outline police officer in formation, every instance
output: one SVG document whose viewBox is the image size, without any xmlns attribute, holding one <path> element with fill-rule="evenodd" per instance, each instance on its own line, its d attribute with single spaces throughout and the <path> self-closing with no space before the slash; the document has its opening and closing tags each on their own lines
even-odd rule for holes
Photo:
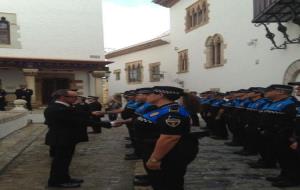
<svg viewBox="0 0 300 190">
<path fill-rule="evenodd" d="M 190 133 L 191 123 L 191 118 L 189 112 L 181 105 L 175 102 L 177 100 L 184 95 L 183 90 L 179 88 L 168 86 L 156 86 L 152 88 L 142 88 L 130 93 L 136 93 L 135 100 L 131 100 L 126 104 L 132 104 L 125 107 L 122 112 L 127 111 L 129 106 L 132 112 L 128 116 L 128 111 L 123 114 L 123 119 L 128 119 L 120 122 L 129 123 L 134 131 L 132 138 L 134 139 L 136 144 L 135 147 L 138 151 L 138 156 L 142 158 L 146 170 L 148 175 L 146 179 L 148 179 L 154 190 L 184 190 L 184 176 L 186 172 L 187 165 L 195 158 L 198 152 L 198 140 Z M 136 180 L 141 180 L 143 176 L 139 176 Z M 127 91 L 124 95 L 128 95 Z"/>
<path fill-rule="evenodd" d="M 272 185 L 278 187 L 287 187 L 300 185 L 300 149 L 298 145 L 299 141 L 300 117 L 300 105 L 296 98 L 292 96 L 293 87 L 288 85 L 279 85 L 275 84 L 265 88 L 255 87 L 228 92 L 225 94 L 208 91 L 200 94 L 199 101 L 201 105 L 200 113 L 206 124 L 212 138 L 217 139 L 226 139 L 227 135 L 227 129 L 231 132 L 232 136 L 231 142 L 224 143 L 230 146 L 240 146 L 244 148 L 234 153 L 245 156 L 259 154 L 260 159 L 256 162 L 248 164 L 252 168 L 275 168 L 279 166 L 281 170 L 280 174 L 275 177 L 270 177 L 266 176 L 267 180 L 272 182 Z M 290 85 L 296 85 L 299 90 L 300 83 L 293 83 Z M 300 95 L 298 90 L 296 94 Z"/>
</svg>

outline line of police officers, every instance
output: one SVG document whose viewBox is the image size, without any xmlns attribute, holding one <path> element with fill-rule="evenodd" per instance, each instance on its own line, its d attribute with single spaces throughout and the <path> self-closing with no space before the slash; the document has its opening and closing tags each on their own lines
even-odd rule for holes
<svg viewBox="0 0 300 190">
<path fill-rule="evenodd" d="M 246 156 L 260 154 L 260 159 L 256 162 L 248 164 L 252 168 L 275 168 L 279 166 L 281 170 L 280 174 L 275 177 L 266 177 L 267 180 L 272 182 L 272 186 L 283 187 L 287 187 L 300 185 L 300 149 L 299 145 L 300 127 L 300 106 L 299 102 L 292 94 L 294 89 L 291 85 L 296 85 L 296 95 L 300 95 L 299 87 L 300 83 L 290 83 L 290 85 L 272 85 L 266 88 L 256 87 L 223 93 L 214 92 L 208 91 L 200 94 L 199 100 L 201 104 L 200 109 L 200 113 L 207 125 L 211 138 L 218 139 L 228 139 L 228 134 L 227 129 L 231 132 L 232 136 L 231 142 L 224 143 L 230 146 L 242 146 L 243 149 L 234 153 Z"/>
<path fill-rule="evenodd" d="M 186 172 L 187 165 L 195 158 L 198 152 L 198 139 L 190 132 L 191 124 L 191 119 L 190 115 L 186 109 L 175 101 L 184 95 L 183 89 L 169 86 L 156 86 L 152 88 L 141 88 L 136 90 L 124 92 L 124 96 L 127 100 L 126 106 L 122 109 L 109 112 L 110 113 L 121 113 L 123 120 L 116 120 L 118 124 L 122 123 L 127 125 L 129 133 L 135 152 L 131 155 L 127 155 L 125 159 L 130 160 L 138 158 L 142 159 L 148 176 L 135 176 L 135 184 L 142 185 L 148 185 L 147 181 L 151 184 L 154 190 L 184 190 L 184 176 Z"/>
</svg>

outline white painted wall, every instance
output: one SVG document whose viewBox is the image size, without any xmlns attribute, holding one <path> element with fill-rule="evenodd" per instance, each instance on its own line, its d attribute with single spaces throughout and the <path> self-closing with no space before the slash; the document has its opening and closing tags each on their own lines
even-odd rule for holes
<svg viewBox="0 0 300 190">
<path fill-rule="evenodd" d="M 196 1 L 192 0 L 182 0 L 171 8 L 171 41 L 173 46 L 177 46 L 181 49 L 189 49 L 190 66 L 189 73 L 178 76 L 187 82 L 186 88 L 201 91 L 211 88 L 220 88 L 224 91 L 252 86 L 266 86 L 272 83 L 282 83 L 284 73 L 289 65 L 300 57 L 300 45 L 290 45 L 287 50 L 280 50 L 270 51 L 271 43 L 265 36 L 266 33 L 263 27 L 257 28 L 251 22 L 253 15 L 253 0 L 221 0 L 209 0 L 209 23 L 199 28 L 188 33 L 185 33 L 185 9 Z M 205 48 L 205 42 L 208 36 L 216 34 L 219 33 L 224 37 L 225 44 L 227 44 L 225 51 L 225 58 L 227 62 L 224 67 L 209 69 L 205 69 L 204 66 L 206 59 L 204 52 Z M 288 26 L 290 34 L 295 37 L 299 35 L 300 27 L 289 22 Z M 249 46 L 246 44 L 253 39 L 258 39 L 257 46 Z M 283 41 L 282 34 L 278 34 L 276 41 L 282 43 Z M 272 24 L 272 31 L 276 31 L 277 24 Z M 175 60 L 177 56 L 172 56 Z"/>
<path fill-rule="evenodd" d="M 157 85 L 178 85 L 173 82 L 176 78 L 177 62 L 178 61 L 174 62 L 169 55 L 171 54 L 171 49 L 169 44 L 157 47 L 129 54 L 111 59 L 114 63 L 109 65 L 109 69 L 112 73 L 109 79 L 109 94 L 112 95 L 115 93 L 120 93 L 126 90 L 139 88 L 144 87 L 149 87 Z M 125 69 L 126 63 L 132 62 L 142 60 L 144 78 L 143 79 L 143 83 L 139 84 L 128 84 L 126 78 L 126 73 Z M 149 64 L 159 62 L 160 62 L 160 71 L 165 73 L 165 77 L 159 82 L 150 82 L 149 68 Z M 121 68 L 121 80 L 115 80 L 115 75 L 113 71 Z"/>
<path fill-rule="evenodd" d="M 171 26 L 170 33 L 170 38 L 171 44 L 167 46 L 154 48 L 114 58 L 115 63 L 110 66 L 110 70 L 121 69 L 122 71 L 121 81 L 115 81 L 114 75 L 110 79 L 111 84 L 110 89 L 111 93 L 148 85 L 150 84 L 146 82 L 142 85 L 126 85 L 124 75 L 124 67 L 126 62 L 137 60 L 143 60 L 144 71 L 147 71 L 146 63 L 151 63 L 154 59 L 162 62 L 162 70 L 167 71 L 171 78 L 178 78 L 185 81 L 185 89 L 199 91 L 204 91 L 213 88 L 219 88 L 223 91 L 245 88 L 252 86 L 267 86 L 273 83 L 282 83 L 285 72 L 289 65 L 300 58 L 300 45 L 289 45 L 287 50 L 278 50 L 270 51 L 272 44 L 265 36 L 266 32 L 263 26 L 256 28 L 252 22 L 253 16 L 253 0 L 208 0 L 209 4 L 209 23 L 190 32 L 185 33 L 185 22 L 186 8 L 193 4 L 196 0 L 181 0 L 171 8 L 170 13 Z M 204 65 L 206 61 L 205 48 L 206 39 L 217 33 L 222 35 L 227 46 L 224 53 L 227 61 L 223 67 L 205 69 Z M 186 49 L 189 51 L 189 73 L 176 74 L 178 55 L 174 49 L 176 46 L 179 51 Z M 288 23 L 288 32 L 292 38 L 298 37 L 300 33 L 300 27 L 292 23 Z M 271 29 L 276 35 L 276 41 L 280 45 L 283 41 L 282 34 L 277 32 L 277 24 L 271 24 Z M 248 43 L 253 39 L 257 39 L 257 46 L 249 46 Z M 165 83 L 171 83 L 171 79 L 165 79 Z M 149 81 L 147 77 L 145 81 Z"/>
<path fill-rule="evenodd" d="M 100 59 L 104 60 L 103 30 L 102 25 L 102 0 L 53 0 L 49 1 L 33 0 L 1 0 L 0 12 L 9 13 L 16 13 L 17 17 L 17 23 L 19 26 L 20 38 L 22 49 L 12 49 L 0 48 L 0 56 L 11 57 L 51 58 L 54 59 L 68 59 L 91 60 L 89 56 L 92 55 L 100 55 Z"/>
<path fill-rule="evenodd" d="M 6 90 L 8 92 L 15 92 L 16 89 L 20 87 L 18 86 L 21 84 L 26 84 L 24 75 L 21 69 L 11 69 L 13 68 L 6 70 L 0 69 L 0 79 L 2 82 L 2 88 Z"/>
</svg>

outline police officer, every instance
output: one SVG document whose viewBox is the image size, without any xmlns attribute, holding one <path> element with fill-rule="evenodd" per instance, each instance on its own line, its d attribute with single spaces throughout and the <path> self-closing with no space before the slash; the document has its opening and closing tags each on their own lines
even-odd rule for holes
<svg viewBox="0 0 300 190">
<path fill-rule="evenodd" d="M 5 99 L 6 94 L 7 94 L 5 90 L 0 88 L 0 111 L 5 111 L 6 102 Z"/>
<path fill-rule="evenodd" d="M 184 177 L 187 165 L 194 159 L 198 151 L 198 141 L 190 136 L 190 117 L 188 113 L 183 107 L 176 103 L 174 101 L 180 98 L 183 93 L 183 90 L 179 88 L 168 86 L 155 86 L 152 93 L 147 97 L 147 102 L 155 105 L 159 108 L 147 113 L 137 118 L 135 125 L 137 126 L 136 131 L 140 139 L 143 139 L 142 145 L 144 150 L 143 155 L 143 159 L 146 163 L 146 169 L 148 173 L 151 184 L 155 190 L 184 190 Z"/>
<path fill-rule="evenodd" d="M 261 160 L 256 163 L 249 165 L 253 168 L 275 168 L 277 163 L 281 160 L 280 156 L 280 152 L 284 152 L 286 147 L 288 147 L 288 138 L 292 135 L 294 126 L 294 120 L 296 113 L 296 99 L 291 96 L 293 89 L 291 86 L 276 84 L 268 87 L 264 95 L 272 101 L 263 107 L 261 113 L 261 118 L 259 123 L 260 135 L 259 141 L 260 145 L 259 144 L 260 149 L 259 152 L 262 158 Z"/>
<path fill-rule="evenodd" d="M 259 136 L 259 132 L 258 127 L 260 116 L 260 111 L 263 107 L 264 106 L 270 102 L 268 98 L 264 98 L 264 94 L 265 88 L 259 87 L 254 87 L 250 88 L 251 92 L 247 95 L 251 99 L 251 103 L 247 106 L 244 116 L 244 119 L 246 124 L 245 129 L 244 145 L 244 149 L 238 153 L 241 155 L 247 156 L 249 155 L 253 155 L 257 154 L 259 144 L 257 144 L 257 140 Z"/>
<path fill-rule="evenodd" d="M 226 140 L 228 137 L 225 120 L 219 112 L 225 102 L 224 98 L 225 94 L 223 93 L 217 92 L 215 98 L 214 102 L 213 100 L 209 108 L 208 115 L 209 115 L 208 118 L 209 126 L 211 126 L 211 138 L 221 140 Z"/>
<path fill-rule="evenodd" d="M 135 111 L 131 114 L 131 118 L 130 125 L 132 126 L 131 128 L 132 144 L 134 149 L 134 153 L 133 154 L 129 154 L 125 156 L 125 160 L 134 160 L 139 159 L 141 158 L 141 154 L 142 148 L 140 147 L 139 140 L 136 135 L 136 127 L 132 124 L 135 122 L 136 118 L 146 113 L 155 109 L 156 109 L 156 106 L 148 103 L 146 101 L 149 94 L 152 93 L 152 88 L 140 88 L 135 90 L 135 103 L 133 108 L 136 108 L 132 111 Z"/>
<path fill-rule="evenodd" d="M 90 112 L 99 111 L 99 113 L 102 109 L 102 106 L 100 102 L 98 101 L 98 97 L 94 96 L 89 96 L 88 95 L 87 102 L 89 109 Z M 102 132 L 101 127 L 97 127 L 93 126 L 92 125 L 93 133 L 100 133 Z M 101 120 L 99 116 L 91 116 L 91 119 L 95 121 L 96 122 L 100 122 Z"/>
</svg>

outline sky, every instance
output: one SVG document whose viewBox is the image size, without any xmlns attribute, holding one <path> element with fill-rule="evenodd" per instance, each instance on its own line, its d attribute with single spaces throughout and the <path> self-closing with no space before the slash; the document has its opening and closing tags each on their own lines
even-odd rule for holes
<svg viewBox="0 0 300 190">
<path fill-rule="evenodd" d="M 154 3 L 150 0 L 103 0 L 103 16 L 104 38 L 104 43 L 105 49 L 109 51 L 122 48 L 155 38 L 156 37 L 169 30 L 170 26 L 169 13 L 169 9 L 165 8 Z"/>
</svg>

